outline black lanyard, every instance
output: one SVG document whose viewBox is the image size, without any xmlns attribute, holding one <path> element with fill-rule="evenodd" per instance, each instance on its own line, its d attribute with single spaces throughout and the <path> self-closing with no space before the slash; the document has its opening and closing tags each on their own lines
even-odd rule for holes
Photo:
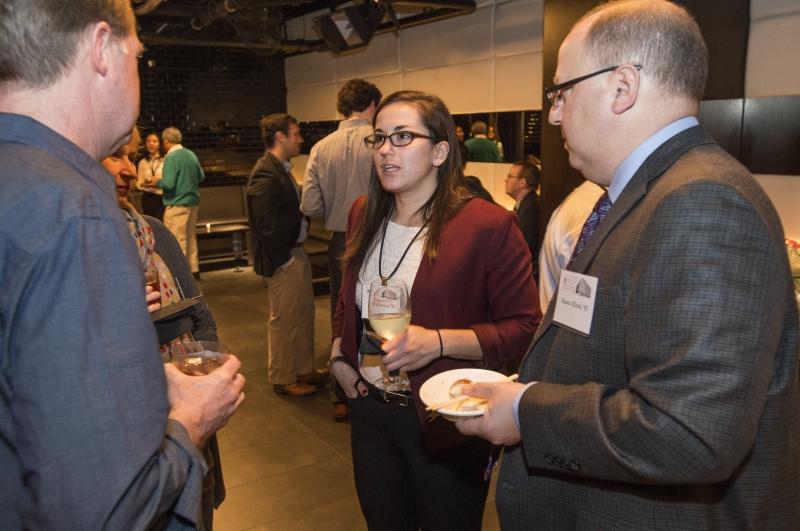
<svg viewBox="0 0 800 531">
<path fill-rule="evenodd" d="M 390 215 L 387 217 L 384 223 L 379 256 L 379 276 L 381 279 L 383 287 L 387 285 L 387 281 L 396 273 L 413 244 L 417 238 L 426 227 L 429 220 L 426 220 L 424 224 L 414 236 L 406 248 L 392 272 L 388 276 L 384 277 L 382 273 L 382 258 L 384 243 Z"/>
<path fill-rule="evenodd" d="M 153 179 L 156 175 L 158 169 L 161 165 L 161 162 L 164 160 L 160 157 L 158 157 L 154 159 L 151 159 L 150 166 L 151 176 Z"/>
</svg>

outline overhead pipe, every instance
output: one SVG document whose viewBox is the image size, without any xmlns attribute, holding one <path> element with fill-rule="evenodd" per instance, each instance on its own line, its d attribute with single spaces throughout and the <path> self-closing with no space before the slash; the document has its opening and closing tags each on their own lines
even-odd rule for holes
<svg viewBox="0 0 800 531">
<path fill-rule="evenodd" d="M 429 11 L 380 24 L 375 31 L 375 35 L 391 32 L 414 26 L 467 14 L 474 12 L 476 8 L 475 0 L 395 0 L 385 3 L 394 4 L 410 5 L 421 7 L 434 8 Z M 143 42 L 153 45 L 178 45 L 204 47 L 238 48 L 258 50 L 281 51 L 287 54 L 296 54 L 329 50 L 324 40 L 307 40 L 281 41 L 277 43 L 247 43 L 236 41 L 213 41 L 157 36 L 142 36 Z M 251 0 L 224 0 L 209 9 L 209 13 L 192 18 L 191 27 L 198 31 L 219 20 L 224 18 L 249 4 Z M 151 10 L 162 4 L 164 0 L 145 0 L 143 5 L 136 9 L 143 9 L 149 5 L 153 6 Z M 275 0 L 268 3 L 275 5 L 285 5 L 287 0 Z M 294 0 L 293 3 L 310 3 L 315 0 Z M 350 0 L 333 1 L 338 5 Z"/>
<path fill-rule="evenodd" d="M 190 26 L 194 31 L 201 31 L 215 22 L 226 18 L 240 9 L 248 7 L 252 0 L 222 0 L 222 1 L 210 7 L 206 12 L 191 19 Z M 268 5 L 275 6 L 300 4 L 313 2 L 316 0 L 274 0 L 265 2 L 259 2 L 259 5 Z"/>
<path fill-rule="evenodd" d="M 317 41 L 299 40 L 284 40 L 273 43 L 247 43 L 239 41 L 221 41 L 167 37 L 141 35 L 142 42 L 150 46 L 164 45 L 204 47 L 229 48 L 259 50 L 271 51 L 274 52 L 281 51 L 288 54 L 295 54 L 327 50 L 327 47 L 322 40 Z"/>
<path fill-rule="evenodd" d="M 476 8 L 476 4 L 474 0 L 394 0 L 389 3 L 411 6 L 436 8 L 445 9 L 451 9 L 460 11 L 464 11 L 467 13 L 473 12 Z"/>
<path fill-rule="evenodd" d="M 226 18 L 230 15 L 248 4 L 250 0 L 223 0 L 223 1 L 209 7 L 208 11 L 191 19 L 190 26 L 194 31 L 199 31 L 209 26 L 218 20 Z"/>
</svg>

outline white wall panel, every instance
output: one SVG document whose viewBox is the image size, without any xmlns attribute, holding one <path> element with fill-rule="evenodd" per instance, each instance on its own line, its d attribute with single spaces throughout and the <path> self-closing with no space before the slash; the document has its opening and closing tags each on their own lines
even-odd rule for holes
<svg viewBox="0 0 800 531">
<path fill-rule="evenodd" d="M 505 163 L 493 163 L 471 162 L 467 164 L 466 175 L 474 175 L 478 177 L 484 186 L 491 194 L 497 203 L 509 210 L 513 209 L 514 203 L 513 199 L 505 194 L 505 178 L 510 169 L 511 164 Z"/>
<path fill-rule="evenodd" d="M 496 57 L 543 50 L 543 0 L 512 0 L 495 6 L 494 37 L 494 53 Z"/>
<path fill-rule="evenodd" d="M 434 93 L 445 101 L 451 113 L 485 112 L 494 110 L 494 62 L 490 60 L 480 62 L 450 66 L 450 67 L 423 70 L 404 73 L 403 85 L 404 89 L 420 90 Z"/>
<path fill-rule="evenodd" d="M 371 77 L 364 77 L 364 79 L 376 85 L 380 90 L 384 97 L 392 93 L 403 89 L 403 77 L 401 73 Z"/>
<path fill-rule="evenodd" d="M 756 179 L 762 186 L 773 203 L 780 217 L 787 237 L 800 241 L 800 210 L 797 206 L 798 199 L 800 198 L 800 177 L 789 175 L 755 175 Z"/>
<path fill-rule="evenodd" d="M 778 17 L 774 17 L 752 22 L 749 35 L 745 93 L 747 97 L 757 97 L 800 94 L 800 72 L 798 56 L 800 49 L 800 10 L 795 14 Z"/>
<path fill-rule="evenodd" d="M 493 164 L 489 163 L 475 162 L 468 162 L 465 171 L 465 175 L 470 175 L 478 177 L 482 184 L 490 193 L 497 200 L 494 188 L 494 179 Z"/>
<path fill-rule="evenodd" d="M 289 89 L 311 85 L 327 83 L 331 83 L 335 81 L 335 76 L 334 63 L 331 59 L 331 55 L 327 52 L 318 52 L 314 53 L 308 53 L 286 58 L 285 63 L 285 68 L 286 84 Z"/>
<path fill-rule="evenodd" d="M 541 110 L 542 106 L 542 83 L 543 69 L 542 65 L 543 57 L 543 52 L 533 52 L 528 54 L 505 57 L 496 59 L 495 68 L 495 111 L 503 111 L 527 109 Z"/>
<path fill-rule="evenodd" d="M 405 29 L 400 34 L 400 46 L 402 58 L 402 67 L 404 71 L 432 68 L 479 60 L 490 59 L 492 55 L 491 27 L 493 7 L 481 8 L 469 15 L 456 17 Z"/>
<path fill-rule="evenodd" d="M 340 82 L 355 77 L 365 77 L 400 72 L 399 51 L 399 39 L 390 33 L 380 35 L 372 40 L 367 47 L 340 55 L 336 60 L 336 77 Z"/>
<path fill-rule="evenodd" d="M 307 87 L 299 87 L 287 90 L 287 112 L 295 117 L 300 121 L 312 121 L 335 120 L 339 119 L 336 109 L 336 96 L 337 88 L 335 82 L 330 84 Z"/>
<path fill-rule="evenodd" d="M 751 20 L 757 20 L 765 17 L 781 15 L 800 11 L 800 2 L 797 0 L 751 0 L 750 5 L 750 14 Z"/>
</svg>

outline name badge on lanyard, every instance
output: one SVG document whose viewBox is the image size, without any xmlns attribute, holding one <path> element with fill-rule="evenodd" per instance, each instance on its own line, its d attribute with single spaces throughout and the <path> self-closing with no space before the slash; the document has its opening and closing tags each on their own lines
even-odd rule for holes
<svg viewBox="0 0 800 531">
<path fill-rule="evenodd" d="M 370 287 L 371 287 L 369 283 L 365 283 L 361 285 L 361 292 L 362 296 L 361 301 L 361 315 L 362 319 L 368 319 L 368 312 L 370 291 Z"/>
<path fill-rule="evenodd" d="M 561 272 L 558 290 L 556 294 L 557 299 L 553 317 L 555 323 L 573 330 L 587 337 L 590 333 L 598 282 L 598 278 L 563 269 Z"/>
</svg>

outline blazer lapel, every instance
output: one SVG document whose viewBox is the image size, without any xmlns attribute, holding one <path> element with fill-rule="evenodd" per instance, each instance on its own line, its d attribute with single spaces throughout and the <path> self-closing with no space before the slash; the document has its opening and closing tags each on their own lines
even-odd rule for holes
<svg viewBox="0 0 800 531">
<path fill-rule="evenodd" d="M 602 243 L 615 227 L 640 201 L 647 193 L 653 181 L 659 177 L 689 150 L 701 145 L 716 143 L 711 136 L 699 126 L 695 126 L 681 132 L 657 148 L 645 161 L 631 179 L 599 225 L 579 256 L 573 262 L 569 270 L 583 274 L 591 264 Z M 553 315 L 558 291 L 557 287 L 541 323 L 522 362 L 523 364 L 535 345 L 553 323 Z"/>
<path fill-rule="evenodd" d="M 287 193 L 291 190 L 292 203 L 299 211 L 299 195 L 296 184 L 293 177 L 287 170 L 283 163 L 270 153 L 268 151 L 266 154 L 270 162 L 280 175 L 282 176 L 283 180 L 282 185 L 287 189 Z"/>
</svg>

